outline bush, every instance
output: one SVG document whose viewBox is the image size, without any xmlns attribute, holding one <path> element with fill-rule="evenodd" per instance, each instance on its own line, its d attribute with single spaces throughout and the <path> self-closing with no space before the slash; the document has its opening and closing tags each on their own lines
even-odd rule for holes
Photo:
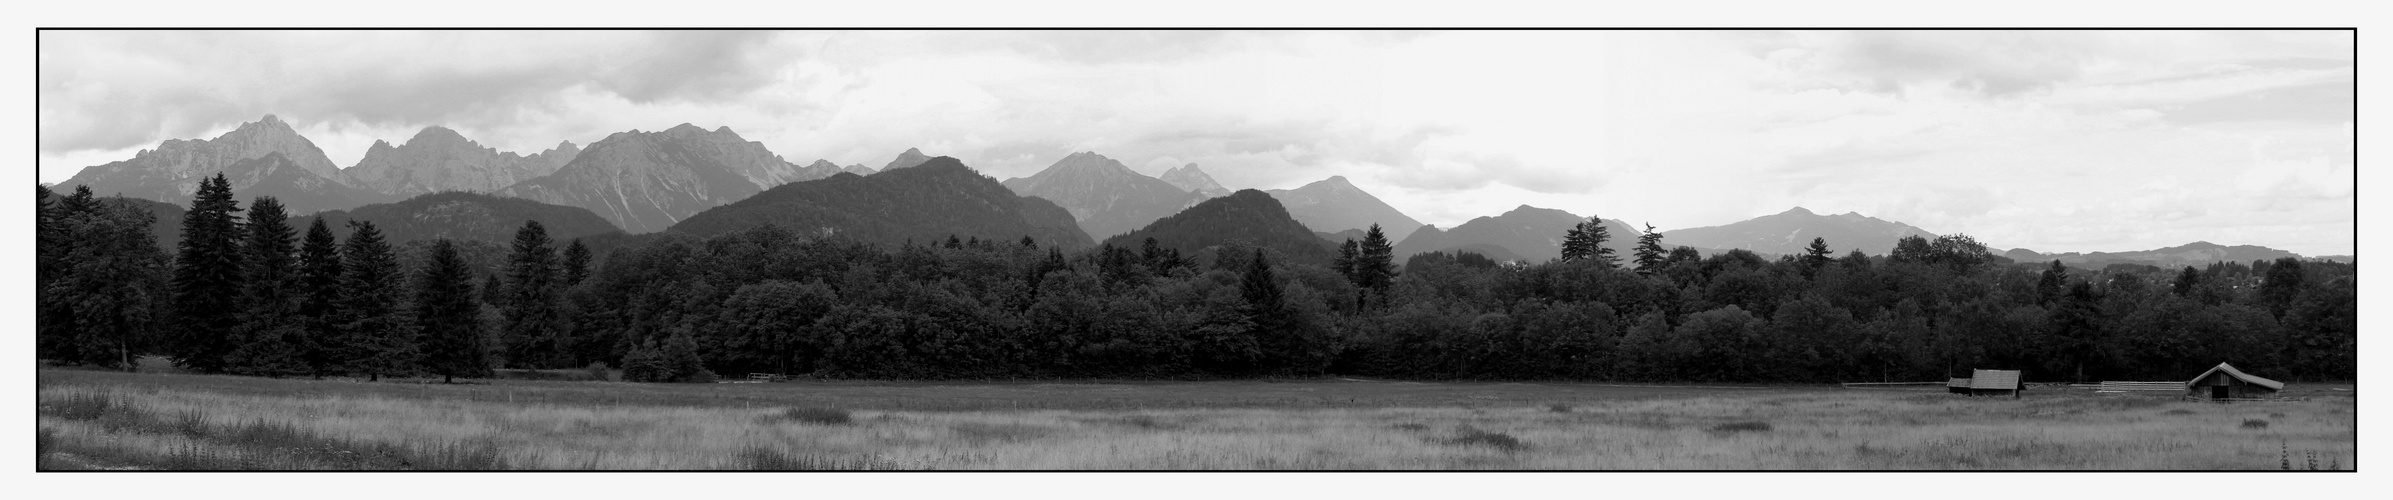
<svg viewBox="0 0 2393 500">
<path fill-rule="evenodd" d="M 609 366 L 602 361 L 595 361 L 586 367 L 585 370 L 593 381 L 609 381 L 610 377 Z"/>
<path fill-rule="evenodd" d="M 1557 413 L 1570 413 L 1573 409 L 1571 406 L 1557 403 L 1555 404 L 1551 404 L 1548 408 L 1549 411 Z"/>
<path fill-rule="evenodd" d="M 654 341 L 641 343 L 626 354 L 623 360 L 623 380 L 630 382 L 664 382 L 671 378 L 663 357 L 656 348 Z"/>
<path fill-rule="evenodd" d="M 2265 420 L 2255 419 L 2248 419 L 2243 421 L 2240 427 L 2244 429 L 2265 429 L 2269 427 L 2269 422 Z"/>
</svg>

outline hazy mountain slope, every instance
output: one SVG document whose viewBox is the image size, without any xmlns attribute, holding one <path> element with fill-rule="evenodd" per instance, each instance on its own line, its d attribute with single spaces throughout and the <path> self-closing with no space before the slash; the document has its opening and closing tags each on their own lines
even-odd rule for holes
<svg viewBox="0 0 2393 500">
<path fill-rule="evenodd" d="M 140 151 L 133 158 L 85 168 L 58 185 L 65 186 L 87 185 L 100 196 L 118 195 L 175 203 L 186 203 L 201 179 L 222 172 L 236 163 L 279 153 L 295 167 L 317 177 L 355 188 L 326 157 L 323 151 L 273 115 L 266 115 L 260 121 L 247 123 L 212 139 L 166 140 L 154 149 Z M 243 180 L 228 178 L 236 191 L 251 187 Z"/>
<path fill-rule="evenodd" d="M 342 171 L 358 185 L 385 194 L 405 197 L 444 191 L 488 192 L 552 173 L 576 157 L 581 150 L 570 142 L 561 143 L 558 147 L 529 157 L 484 146 L 444 127 L 427 127 L 401 145 L 395 147 L 384 141 L 375 141 L 357 165 Z"/>
<path fill-rule="evenodd" d="M 2022 248 L 2002 252 L 2003 256 L 2025 263 L 2044 263 L 2058 260 L 2067 265 L 2099 269 L 2104 266 L 2121 263 L 2153 265 L 2170 268 L 2190 266 L 2203 267 L 2215 262 L 2248 262 L 2301 256 L 2292 252 L 2254 245 L 2225 246 L 2203 241 L 2198 241 L 2189 244 L 2144 251 L 2118 252 L 2063 253 L 2045 254 Z"/>
<path fill-rule="evenodd" d="M 1837 215 L 1818 215 L 1800 207 L 1785 212 L 1725 225 L 1663 231 L 1665 245 L 1684 245 L 1725 249 L 1744 249 L 1762 253 L 1786 255 L 1801 253 L 1814 237 L 1823 238 L 1834 253 L 1841 255 L 1858 248 L 1869 255 L 1887 255 L 1901 237 L 1916 235 L 1932 239 L 1938 234 L 1907 224 L 1849 213 Z"/>
<path fill-rule="evenodd" d="M 530 200 L 461 192 L 443 192 L 417 196 L 399 202 L 368 205 L 346 210 L 335 210 L 316 214 L 344 239 L 349 232 L 347 222 L 357 220 L 372 222 L 390 240 L 395 242 L 443 238 L 505 244 L 512 241 L 516 232 L 531 220 L 539 221 L 551 239 L 560 242 L 575 238 L 618 232 L 616 227 L 587 209 L 542 203 Z M 303 231 L 308 222 L 304 216 L 293 223 Z"/>
<path fill-rule="evenodd" d="M 1161 180 L 1181 190 L 1201 195 L 1207 198 L 1226 196 L 1233 193 L 1219 184 L 1193 162 L 1181 167 L 1170 169 L 1161 176 Z"/>
<path fill-rule="evenodd" d="M 1344 176 L 1334 176 L 1291 190 L 1271 190 L 1266 193 L 1283 204 L 1290 214 L 1312 230 L 1326 232 L 1336 232 L 1348 229 L 1366 228 L 1377 222 L 1392 241 L 1400 241 L 1419 228 L 1422 224 L 1353 185 Z"/>
<path fill-rule="evenodd" d="M 805 235 L 844 235 L 858 240 L 894 246 L 908 240 L 920 243 L 942 241 L 948 237 L 991 239 L 1012 243 L 1028 235 L 1044 246 L 1061 246 L 1067 249 L 1087 248 L 1094 242 L 1074 224 L 1070 213 L 1045 199 L 1018 196 L 994 179 L 982 175 L 952 158 L 938 157 L 912 168 L 889 170 L 869 177 L 843 173 L 830 178 L 788 184 L 695 215 L 671 227 L 672 232 L 704 237 L 768 224 L 779 225 Z"/>
<path fill-rule="evenodd" d="M 1502 248 L 1521 259 L 1538 262 L 1559 258 L 1561 242 L 1571 228 L 1587 218 L 1564 211 L 1522 205 L 1503 214 L 1475 218 L 1449 230 L 1442 230 L 1433 226 L 1425 226 L 1397 244 L 1395 254 L 1400 260 L 1425 251 L 1450 251 L 1457 248 L 1484 245 Z M 1604 246 L 1612 249 L 1623 264 L 1633 258 L 1635 244 L 1641 229 L 1616 219 L 1605 219 L 1609 237 Z M 1666 248 L 1678 243 L 1666 239 L 1662 242 Z"/>
<path fill-rule="evenodd" d="M 1107 239 L 1106 244 L 1130 248 L 1139 248 L 1146 238 L 1154 237 L 1162 248 L 1179 249 L 1185 256 L 1201 258 L 1213 254 L 1223 245 L 1236 245 L 1266 248 L 1288 260 L 1311 264 L 1328 264 L 1335 254 L 1336 247 L 1299 222 L 1273 197 L 1261 191 L 1249 189 L 1238 191 L 1229 196 L 1210 199 L 1137 230 Z"/>
<path fill-rule="evenodd" d="M 1070 212 L 1082 230 L 1094 239 L 1101 239 L 1134 230 L 1193 205 L 1200 197 L 1160 180 L 1137 173 L 1117 161 L 1092 152 L 1082 152 L 1069 155 L 1033 176 L 1005 180 L 1002 185 L 1023 196 L 1035 196 L 1055 203 Z"/>
<path fill-rule="evenodd" d="M 765 186 L 803 179 L 809 173 L 774 156 L 759 143 L 744 141 L 725 127 L 710 132 L 686 124 L 661 132 L 630 131 L 614 134 L 587 147 L 574 160 L 550 175 L 528 180 L 499 190 L 495 194 L 587 209 L 626 231 L 636 233 L 660 231 L 698 212 L 755 195 Z"/>
<path fill-rule="evenodd" d="M 234 186 L 233 195 L 245 206 L 259 196 L 271 196 L 277 198 L 291 215 L 308 214 L 326 210 L 343 209 L 373 203 L 390 201 L 393 197 L 364 189 L 349 186 L 314 174 L 279 153 L 270 153 L 263 157 L 240 161 L 226 167 L 223 171 L 229 183 Z M 174 202 L 187 205 L 190 197 L 186 196 Z"/>
</svg>

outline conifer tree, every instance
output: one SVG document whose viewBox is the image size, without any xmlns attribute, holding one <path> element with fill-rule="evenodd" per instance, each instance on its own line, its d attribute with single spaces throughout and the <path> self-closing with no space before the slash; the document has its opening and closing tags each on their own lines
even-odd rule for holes
<svg viewBox="0 0 2393 500">
<path fill-rule="evenodd" d="M 1604 245 L 1611 239 L 1608 230 L 1601 218 L 1596 216 L 1591 216 L 1589 220 L 1583 223 L 1587 228 L 1583 230 L 1586 237 L 1586 246 L 1589 259 L 1594 261 L 1606 268 L 1618 268 L 1618 259 L 1614 250 Z"/>
<path fill-rule="evenodd" d="M 537 221 L 528 221 L 517 233 L 512 245 L 506 288 L 505 302 L 501 307 L 503 321 L 502 332 L 506 363 L 521 367 L 554 368 L 563 359 L 559 319 L 559 284 L 557 278 L 557 257 L 543 226 Z"/>
<path fill-rule="evenodd" d="M 1581 222 L 1568 229 L 1561 243 L 1559 260 L 1566 262 L 1581 260 L 1588 258 L 1591 254 L 1587 241 L 1588 237 L 1585 223 Z"/>
<path fill-rule="evenodd" d="M 1366 230 L 1365 237 L 1358 245 L 1358 253 L 1353 265 L 1358 278 L 1357 283 L 1358 287 L 1375 291 L 1383 295 L 1392 284 L 1397 274 L 1393 260 L 1392 244 L 1388 240 L 1378 224 L 1374 224 Z"/>
<path fill-rule="evenodd" d="M 1667 252 L 1661 247 L 1660 242 L 1663 237 L 1651 224 L 1647 222 L 1645 232 L 1639 236 L 1635 252 L 1635 263 L 1639 274 L 1650 275 L 1659 271 L 1667 261 Z"/>
<path fill-rule="evenodd" d="M 174 363 L 188 369 L 212 373 L 226 370 L 226 356 L 235 346 L 229 334 L 240 327 L 242 305 L 243 257 L 240 211 L 225 177 L 220 173 L 202 181 L 182 222 L 182 237 L 174 270 L 173 287 L 175 302 L 174 338 L 170 344 L 170 357 Z"/>
<path fill-rule="evenodd" d="M 236 345 L 229 355 L 228 368 L 237 373 L 275 377 L 308 373 L 302 342 L 305 334 L 300 312 L 301 297 L 296 294 L 300 277 L 295 258 L 295 236 L 288 224 L 283 206 L 273 197 L 259 197 L 251 204 L 244 258 L 245 265 L 243 293 L 246 309 L 242 311 L 241 326 L 232 339 Z"/>
<path fill-rule="evenodd" d="M 472 273 L 452 242 L 444 238 L 435 241 L 428 258 L 416 279 L 415 318 L 420 330 L 423 370 L 443 377 L 443 383 L 452 383 L 455 377 L 481 377 L 490 375 L 490 368 L 485 356 L 482 336 L 481 305 L 474 291 Z"/>
<path fill-rule="evenodd" d="M 1823 237 L 1816 237 L 1806 248 L 1802 260 L 1804 264 L 1804 274 L 1808 277 L 1812 276 L 1820 269 L 1824 267 L 1833 260 L 1831 256 L 1832 252 L 1825 242 Z"/>
<path fill-rule="evenodd" d="M 339 353 L 346 349 L 337 343 L 342 337 L 337 321 L 342 285 L 343 267 L 339 241 L 322 218 L 314 218 L 302 241 L 299 253 L 297 278 L 294 293 L 299 299 L 298 315 L 302 329 L 299 345 L 302 359 L 312 375 L 318 377 L 336 365 Z"/>
<path fill-rule="evenodd" d="M 341 371 L 368 376 L 370 381 L 378 381 L 381 376 L 408 374 L 416 367 L 418 353 L 413 325 L 404 315 L 400 303 L 403 296 L 400 268 L 391 249 L 371 222 L 350 221 L 352 232 L 342 251 L 343 269 L 337 319 L 340 329 L 337 343 L 341 348 L 338 365 Z"/>
<path fill-rule="evenodd" d="M 580 239 L 576 238 L 570 241 L 563 253 L 563 287 L 574 287 L 587 278 L 592 255 L 588 247 L 583 244 Z"/>
<path fill-rule="evenodd" d="M 1356 267 L 1360 259 L 1359 243 L 1349 237 L 1340 245 L 1338 254 L 1332 262 L 1331 269 L 1352 283 L 1359 283 L 1358 277 L 1356 273 Z"/>
<path fill-rule="evenodd" d="M 1285 333 L 1279 331 L 1285 315 L 1282 289 L 1276 279 L 1263 249 L 1257 248 L 1242 277 L 1241 286 L 1241 296 L 1245 299 L 1249 315 L 1259 335 Z"/>
<path fill-rule="evenodd" d="M 47 186 L 37 185 L 36 284 L 36 353 L 38 359 L 61 359 L 74 327 L 74 320 L 68 295 L 64 291 L 53 288 L 72 264 L 66 258 L 74 252 L 69 247 L 74 241 L 62 236 L 66 209 L 53 205 L 53 193 Z M 78 186 L 77 194 L 88 198 L 90 192 L 88 187 Z"/>
<path fill-rule="evenodd" d="M 2190 266 L 2186 266 L 2173 282 L 2172 294 L 2182 297 L 2191 297 L 2193 293 L 2201 283 L 2201 273 Z"/>
</svg>

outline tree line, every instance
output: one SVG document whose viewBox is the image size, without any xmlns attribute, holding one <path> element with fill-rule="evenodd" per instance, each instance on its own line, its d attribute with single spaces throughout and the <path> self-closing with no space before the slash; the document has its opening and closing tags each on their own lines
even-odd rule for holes
<svg viewBox="0 0 2393 500">
<path fill-rule="evenodd" d="M 1544 263 L 1501 263 L 1473 253 L 1423 252 L 1399 266 L 1378 227 L 1342 244 L 1330 266 L 1304 264 L 1268 249 L 1233 242 L 1196 259 L 1146 244 L 1066 252 L 1029 241 L 958 239 L 888 247 L 764 226 L 702 238 L 670 233 L 598 258 L 575 240 L 560 250 L 535 221 L 521 229 L 501 260 L 479 267 L 461 245 L 436 240 L 423 252 L 396 252 L 363 222 L 341 243 L 319 222 L 295 239 L 277 203 L 262 197 L 241 213 L 220 178 L 204 184 L 184 222 L 185 239 L 171 258 L 148 241 L 146 216 L 95 200 L 83 189 L 54 206 L 46 187 L 42 195 L 41 358 L 118 367 L 142 353 L 161 353 L 188 369 L 272 376 L 486 376 L 493 367 L 556 369 L 606 364 L 639 381 L 709 381 L 721 374 L 772 373 L 838 378 L 1202 378 L 1345 375 L 1432 379 L 1802 382 L 1939 380 L 1977 368 L 2022 369 L 2035 381 L 2181 380 L 2220 362 L 2281 380 L 2351 379 L 2356 369 L 2356 277 L 2353 264 L 2283 259 L 2176 269 L 2121 264 L 2093 272 L 2048 263 L 2008 263 L 1965 235 L 1904 238 L 1887 257 L 1836 251 L 1816 238 L 1804 253 L 1771 259 L 1740 249 L 1707 256 L 1689 247 L 1667 248 L 1649 225 L 1626 260 L 1604 247 L 1611 235 L 1593 218 L 1564 235 L 1564 258 Z"/>
</svg>

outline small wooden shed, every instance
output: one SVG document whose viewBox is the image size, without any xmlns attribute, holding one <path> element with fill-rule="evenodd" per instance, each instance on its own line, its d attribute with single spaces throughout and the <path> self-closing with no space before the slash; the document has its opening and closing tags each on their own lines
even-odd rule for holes
<svg viewBox="0 0 2393 500">
<path fill-rule="evenodd" d="M 2194 398 L 2216 400 L 2251 399 L 2271 397 L 2284 387 L 2280 382 L 2244 373 L 2226 363 L 2222 363 L 2186 383 L 2186 396 Z"/>
<path fill-rule="evenodd" d="M 2020 397 L 2024 389 L 2023 381 L 2018 370 L 1996 370 L 1974 369 L 1971 378 L 1952 378 L 1947 382 L 1948 392 L 1976 396 L 1989 396 L 2012 395 L 2015 399 Z"/>
</svg>

